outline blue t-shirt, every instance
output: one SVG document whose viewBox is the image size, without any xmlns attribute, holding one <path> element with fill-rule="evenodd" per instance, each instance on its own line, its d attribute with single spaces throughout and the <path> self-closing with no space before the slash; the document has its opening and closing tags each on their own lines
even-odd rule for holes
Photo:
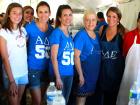
<svg viewBox="0 0 140 105">
<path fill-rule="evenodd" d="M 100 21 L 102 22 L 98 22 L 97 26 L 95 27 L 95 31 L 99 32 L 98 31 L 100 30 L 101 26 L 107 26 L 107 25 L 106 21 Z"/>
<path fill-rule="evenodd" d="M 80 57 L 81 61 L 87 60 L 85 59 L 94 51 L 92 50 L 96 50 L 96 45 L 99 45 L 99 40 L 98 42 L 99 36 L 96 32 L 96 38 L 94 39 L 89 38 L 89 36 L 85 29 L 83 27 L 76 35 L 74 39 L 74 48 L 75 48 L 81 51 Z M 94 47 L 93 45 L 94 43 Z"/>
<path fill-rule="evenodd" d="M 27 46 L 28 62 L 28 66 L 29 70 L 46 70 L 48 68 L 49 64 L 49 54 L 50 46 L 48 38 L 53 30 L 53 27 L 52 26 L 48 24 L 48 30 L 45 32 L 40 31 L 40 30 L 34 21 L 30 22 L 32 23 L 26 25 L 25 28 L 27 32 L 28 42 Z"/>
<path fill-rule="evenodd" d="M 74 59 L 74 48 L 73 41 L 71 36 L 67 37 L 60 28 L 56 28 L 52 33 L 49 39 L 50 39 L 50 42 L 51 46 L 55 44 L 59 45 L 58 53 L 57 57 L 58 63 L 58 67 L 60 75 L 63 76 L 73 75 L 73 71 Z M 53 68 L 49 68 L 51 69 L 51 72 L 53 72 Z M 50 67 L 52 67 L 52 62 L 51 65 Z"/>
</svg>

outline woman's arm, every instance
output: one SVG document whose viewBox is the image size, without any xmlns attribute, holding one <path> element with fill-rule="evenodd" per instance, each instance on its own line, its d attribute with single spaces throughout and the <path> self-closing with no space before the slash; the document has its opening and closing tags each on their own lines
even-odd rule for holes
<svg viewBox="0 0 140 105">
<path fill-rule="evenodd" d="M 77 49 L 74 49 L 74 60 L 77 72 L 78 72 L 79 78 L 79 84 L 81 87 L 84 83 L 84 79 L 82 70 L 81 66 L 80 57 L 81 51 Z"/>
<path fill-rule="evenodd" d="M 58 89 L 62 89 L 63 88 L 63 84 L 59 73 L 58 63 L 57 58 L 59 45 L 57 44 L 55 44 L 51 46 L 51 59 L 53 66 L 54 73 L 56 78 L 56 85 Z"/>
<path fill-rule="evenodd" d="M 3 64 L 4 64 L 5 70 L 8 76 L 9 81 L 10 93 L 10 94 L 15 95 L 13 94 L 17 94 L 17 89 L 14 78 L 12 72 L 9 61 L 8 57 L 7 44 L 6 40 L 2 37 L 0 37 L 0 48 L 2 60 Z"/>
<path fill-rule="evenodd" d="M 11 69 L 10 64 L 8 58 L 8 54 L 7 50 L 6 41 L 4 38 L 0 37 L 0 50 L 1 48 L 0 52 L 1 50 L 2 61 L 4 65 L 5 69 L 9 79 L 9 82 L 13 82 L 14 80 Z"/>
</svg>

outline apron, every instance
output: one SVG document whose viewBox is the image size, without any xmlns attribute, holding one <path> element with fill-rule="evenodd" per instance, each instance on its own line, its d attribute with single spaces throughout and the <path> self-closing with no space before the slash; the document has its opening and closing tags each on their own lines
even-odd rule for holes
<svg viewBox="0 0 140 105">
<path fill-rule="evenodd" d="M 100 47 L 99 42 L 98 44 L 94 44 L 93 47 L 95 48 L 93 52 L 88 56 L 86 60 L 82 61 L 81 60 L 81 65 L 83 72 L 83 74 L 85 81 L 84 85 L 82 87 L 78 87 L 78 94 L 76 95 L 83 96 L 88 96 L 94 93 L 96 86 L 96 84 L 98 77 L 100 69 L 101 55 Z"/>
<path fill-rule="evenodd" d="M 129 99 L 129 91 L 134 82 L 134 81 L 138 81 L 139 84 L 140 82 L 140 71 L 139 73 L 140 67 L 140 44 L 136 44 L 137 35 L 136 37 L 135 35 L 134 42 L 129 50 L 127 55 L 126 58 L 125 65 L 125 69 L 123 77 L 120 88 L 119 93 L 117 99 L 117 105 L 128 105 Z"/>
<path fill-rule="evenodd" d="M 102 39 L 101 37 L 102 42 L 101 40 L 102 57 L 101 69 L 100 80 L 100 87 L 102 91 L 111 92 L 118 91 L 122 77 L 122 76 L 124 69 L 124 58 L 123 58 L 121 50 L 119 44 L 120 46 L 119 41 L 120 43 L 119 38 L 120 36 L 118 35 L 120 34 L 116 35 L 116 37 L 114 41 L 110 42 L 102 40 Z M 105 35 L 105 34 L 106 33 L 102 34 Z"/>
</svg>

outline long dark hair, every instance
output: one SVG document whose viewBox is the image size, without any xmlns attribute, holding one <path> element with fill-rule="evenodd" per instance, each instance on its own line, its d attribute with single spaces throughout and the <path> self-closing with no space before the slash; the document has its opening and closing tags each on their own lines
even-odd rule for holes
<svg viewBox="0 0 140 105">
<path fill-rule="evenodd" d="M 119 34 L 124 35 L 125 31 L 125 27 L 120 23 L 120 21 L 122 17 L 121 11 L 116 7 L 110 7 L 107 11 L 106 15 L 108 16 L 108 13 L 111 11 L 117 14 L 119 21 L 118 25 L 117 26 L 117 33 L 121 33 Z"/>
<path fill-rule="evenodd" d="M 7 30 L 7 29 L 11 31 L 12 33 L 13 25 L 13 24 L 9 17 L 11 10 L 16 7 L 20 7 L 22 10 L 22 6 L 20 4 L 16 3 L 12 3 L 8 5 L 6 12 L 4 21 L 3 28 Z M 22 20 L 21 20 L 18 25 L 18 27 L 20 31 L 21 34 L 21 32 Z M 23 14 L 23 13 L 22 12 L 22 14 Z"/>
<path fill-rule="evenodd" d="M 60 5 L 58 8 L 56 15 L 56 18 L 55 27 L 58 27 L 62 24 L 61 23 L 59 19 L 61 17 L 62 13 L 63 10 L 66 9 L 70 9 L 72 11 L 71 7 L 68 5 Z"/>
</svg>

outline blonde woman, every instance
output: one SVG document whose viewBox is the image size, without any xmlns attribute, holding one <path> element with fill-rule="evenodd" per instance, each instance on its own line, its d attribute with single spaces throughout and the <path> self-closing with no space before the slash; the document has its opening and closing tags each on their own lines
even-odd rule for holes
<svg viewBox="0 0 140 105">
<path fill-rule="evenodd" d="M 76 35 L 74 39 L 74 58 L 76 69 L 78 73 L 79 77 L 79 82 L 76 88 L 76 94 L 77 96 L 76 101 L 76 105 L 85 105 L 86 100 L 87 96 L 94 94 L 96 86 L 96 83 L 98 78 L 100 67 L 101 55 L 100 50 L 99 39 L 99 35 L 93 31 L 96 26 L 97 21 L 97 17 L 95 12 L 90 10 L 91 11 L 86 11 L 83 18 L 84 26 Z"/>
</svg>

